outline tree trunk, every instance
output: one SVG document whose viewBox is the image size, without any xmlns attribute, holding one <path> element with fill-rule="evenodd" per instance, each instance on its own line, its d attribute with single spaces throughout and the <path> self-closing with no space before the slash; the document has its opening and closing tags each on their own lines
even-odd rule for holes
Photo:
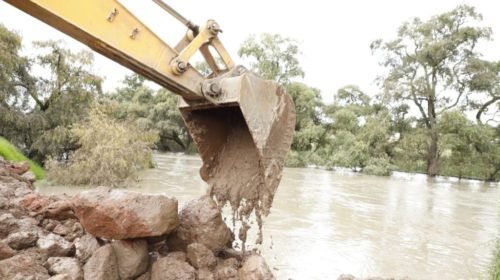
<svg viewBox="0 0 500 280">
<path fill-rule="evenodd" d="M 432 177 L 434 177 L 438 175 L 439 169 L 439 164 L 438 143 L 438 132 L 433 129 L 432 128 L 431 135 L 431 141 L 430 146 L 428 151 L 427 164 L 427 174 Z"/>
</svg>

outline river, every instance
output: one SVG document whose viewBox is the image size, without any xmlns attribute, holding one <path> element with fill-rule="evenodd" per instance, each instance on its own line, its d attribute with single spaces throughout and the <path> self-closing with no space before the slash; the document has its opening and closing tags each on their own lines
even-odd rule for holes
<svg viewBox="0 0 500 280">
<path fill-rule="evenodd" d="M 487 279 L 489 267 L 496 238 L 500 238 L 500 190 L 498 184 L 473 181 L 460 181 L 443 178 L 430 179 L 423 175 L 395 174 L 391 177 L 379 177 L 346 172 L 337 172 L 307 168 L 287 168 L 277 192 L 271 213 L 264 223 L 264 243 L 260 249 L 279 279 L 336 279 L 341 273 L 359 276 L 409 277 L 413 279 Z M 180 207 L 189 200 L 204 194 L 206 186 L 197 173 L 202 161 L 196 156 L 165 154 L 155 154 L 156 168 L 140 173 L 140 180 L 128 189 L 149 193 L 164 193 L 178 198 Z M 42 186 L 41 191 L 46 194 L 63 193 L 74 194 L 83 188 L 75 187 Z"/>
</svg>

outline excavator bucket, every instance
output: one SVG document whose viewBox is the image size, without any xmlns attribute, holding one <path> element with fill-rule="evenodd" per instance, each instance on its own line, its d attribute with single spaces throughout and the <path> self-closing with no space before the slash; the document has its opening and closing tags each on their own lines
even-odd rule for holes
<svg viewBox="0 0 500 280">
<path fill-rule="evenodd" d="M 238 76 L 220 79 L 221 96 L 217 105 L 207 102 L 195 104 L 188 104 L 181 99 L 179 107 L 186 124 L 197 147 L 203 162 L 200 172 L 201 178 L 209 184 L 209 192 L 221 206 L 228 202 L 234 210 L 238 210 L 238 215 L 248 216 L 255 208 L 257 214 L 267 215 L 271 206 L 273 198 L 281 178 L 281 173 L 289 150 L 291 145 L 295 126 L 295 109 L 292 99 L 285 91 L 283 87 L 272 81 L 264 80 L 252 73 L 248 72 Z"/>
</svg>

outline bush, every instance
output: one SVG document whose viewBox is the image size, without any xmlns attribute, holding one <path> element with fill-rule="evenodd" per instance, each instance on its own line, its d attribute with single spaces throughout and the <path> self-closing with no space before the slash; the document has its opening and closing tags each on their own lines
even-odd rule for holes
<svg viewBox="0 0 500 280">
<path fill-rule="evenodd" d="M 43 168 L 26 157 L 19 151 L 8 141 L 0 136 L 0 156 L 7 160 L 17 162 L 26 161 L 30 167 L 30 169 L 35 175 L 37 179 L 43 179 L 45 176 L 45 172 Z"/>
<path fill-rule="evenodd" d="M 390 176 L 393 169 L 393 166 L 392 166 L 387 158 L 372 158 L 367 161 L 367 165 L 363 168 L 362 172 L 366 174 L 372 175 L 383 176 Z"/>
<path fill-rule="evenodd" d="M 62 162 L 51 159 L 47 162 L 49 180 L 59 184 L 90 185 L 109 185 L 114 186 L 129 179 L 135 179 L 138 170 L 151 166 L 152 159 L 151 146 L 157 139 L 157 134 L 151 132 L 145 133 L 129 123 L 119 122 L 111 118 L 99 109 L 92 109 L 87 120 L 74 126 L 70 131 L 80 147 L 75 152 L 71 154 L 68 161 Z"/>
</svg>

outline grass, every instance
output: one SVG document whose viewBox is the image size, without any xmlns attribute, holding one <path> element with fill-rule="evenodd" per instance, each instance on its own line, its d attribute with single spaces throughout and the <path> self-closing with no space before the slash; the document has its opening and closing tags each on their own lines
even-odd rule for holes
<svg viewBox="0 0 500 280">
<path fill-rule="evenodd" d="M 491 268 L 491 279 L 494 280 L 500 280 L 500 240 L 498 240 L 496 244 L 496 248 L 493 262 Z"/>
<path fill-rule="evenodd" d="M 0 137 L 0 155 L 6 160 L 17 162 L 26 161 L 30 167 L 30 169 L 35 175 L 38 180 L 45 178 L 45 172 L 43 168 L 22 154 L 17 148 L 4 138 Z"/>
</svg>

